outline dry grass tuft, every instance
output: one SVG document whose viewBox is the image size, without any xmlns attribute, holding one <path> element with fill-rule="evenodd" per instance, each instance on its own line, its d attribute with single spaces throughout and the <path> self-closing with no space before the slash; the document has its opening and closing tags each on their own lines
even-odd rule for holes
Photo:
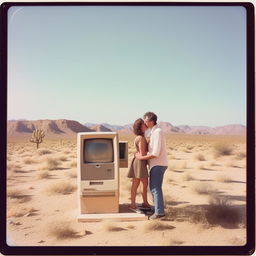
<svg viewBox="0 0 256 256">
<path fill-rule="evenodd" d="M 185 181 L 189 181 L 194 180 L 194 179 L 192 175 L 188 173 L 186 173 L 182 176 L 182 180 Z"/>
<path fill-rule="evenodd" d="M 67 161 L 68 160 L 67 157 L 68 156 L 62 155 L 57 158 L 61 161 Z"/>
<path fill-rule="evenodd" d="M 45 179 L 49 178 L 49 172 L 47 171 L 41 171 L 39 172 L 38 172 L 36 176 L 37 176 L 37 179 Z"/>
<path fill-rule="evenodd" d="M 59 181 L 51 184 L 47 187 L 47 191 L 50 195 L 63 194 L 63 195 L 72 193 L 76 188 L 77 187 L 73 184 L 67 181 Z"/>
<path fill-rule="evenodd" d="M 51 170 L 57 169 L 59 167 L 60 163 L 58 160 L 53 158 L 47 157 L 45 160 L 44 164 L 42 165 L 41 169 L 46 170 L 46 169 Z"/>
<path fill-rule="evenodd" d="M 69 165 L 69 167 L 73 168 L 76 167 L 77 167 L 77 161 L 71 161 Z"/>
<path fill-rule="evenodd" d="M 8 218 L 13 217 L 20 217 L 27 216 L 31 216 L 38 210 L 36 210 L 32 207 L 29 208 L 16 206 L 11 208 L 7 210 L 7 216 Z"/>
<path fill-rule="evenodd" d="M 113 232 L 122 231 L 126 229 L 116 226 L 116 224 L 115 223 L 108 220 L 106 220 L 102 222 L 102 226 L 101 226 L 103 230 L 103 231 L 108 232 Z"/>
<path fill-rule="evenodd" d="M 21 198 L 23 195 L 21 190 L 17 189 L 8 189 L 7 192 L 7 197 L 17 199 Z"/>
<path fill-rule="evenodd" d="M 136 226 L 129 224 L 131 225 L 126 226 L 126 228 L 131 229 L 136 229 Z"/>
<path fill-rule="evenodd" d="M 145 224 L 143 228 L 143 231 L 146 232 L 157 231 L 155 230 L 160 231 L 171 229 L 173 229 L 173 227 L 166 223 L 159 220 L 152 220 L 154 221 L 150 221 Z"/>
<path fill-rule="evenodd" d="M 66 150 L 62 153 L 66 154 L 70 154 L 72 152 L 68 150 Z"/>
<path fill-rule="evenodd" d="M 209 164 L 209 166 L 214 166 L 212 167 L 216 166 L 218 166 L 220 165 L 215 162 L 216 161 L 211 161 Z"/>
<path fill-rule="evenodd" d="M 23 161 L 24 164 L 33 164 L 38 162 L 36 161 L 31 157 L 26 157 Z"/>
<path fill-rule="evenodd" d="M 236 163 L 234 161 L 230 160 L 228 160 L 225 164 L 226 167 L 238 167 Z"/>
<path fill-rule="evenodd" d="M 194 184 L 193 184 L 192 188 L 195 193 L 196 191 L 196 193 L 201 195 L 205 194 L 209 195 L 214 193 L 216 192 L 216 188 L 215 190 L 210 184 L 207 183 L 197 182 Z"/>
<path fill-rule="evenodd" d="M 199 164 L 198 167 L 198 169 L 202 170 L 206 170 L 206 168 L 204 164 Z"/>
<path fill-rule="evenodd" d="M 201 161 L 205 161 L 206 160 L 204 155 L 200 153 L 199 153 L 195 155 L 194 158 L 196 160 Z"/>
<path fill-rule="evenodd" d="M 221 176 L 217 176 L 216 180 L 219 182 L 227 183 L 232 182 L 232 178 L 229 177 L 225 175 L 219 175 Z"/>
<path fill-rule="evenodd" d="M 7 168 L 8 170 L 21 169 L 21 166 L 19 164 L 11 163 L 13 162 L 7 164 Z"/>
<path fill-rule="evenodd" d="M 174 162 L 170 161 L 168 165 L 168 169 L 166 170 L 171 171 L 173 171 L 181 169 L 186 169 L 187 167 L 187 163 L 186 161 L 182 161 Z"/>
<path fill-rule="evenodd" d="M 37 152 L 38 155 L 42 156 L 43 155 L 50 154 L 53 152 L 47 149 L 39 149 Z"/>
<path fill-rule="evenodd" d="M 211 225 L 220 225 L 227 228 L 234 228 L 241 224 L 246 221 L 244 220 L 240 210 L 239 211 L 239 207 L 233 206 L 231 201 L 230 201 L 228 197 L 219 197 L 215 195 L 211 197 L 210 196 L 208 210 L 206 214 L 206 217 L 208 221 Z"/>
<path fill-rule="evenodd" d="M 230 145 L 223 143 L 216 143 L 213 147 L 213 152 L 215 157 L 225 156 L 230 155 L 233 153 L 233 149 Z"/>
<path fill-rule="evenodd" d="M 49 223 L 47 227 L 47 233 L 51 236 L 53 236 L 58 239 L 62 239 L 73 238 L 77 237 L 77 233 L 72 226 L 72 222 L 66 221 L 58 221 L 50 223 Z"/>
<path fill-rule="evenodd" d="M 244 152 L 238 152 L 236 155 L 236 159 L 241 160 L 245 158 L 246 158 L 246 153 Z"/>
</svg>

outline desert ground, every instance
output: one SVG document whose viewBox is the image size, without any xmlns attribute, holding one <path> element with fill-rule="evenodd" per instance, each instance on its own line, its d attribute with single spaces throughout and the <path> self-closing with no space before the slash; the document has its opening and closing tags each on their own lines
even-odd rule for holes
<svg viewBox="0 0 256 256">
<path fill-rule="evenodd" d="M 166 217 L 162 220 L 124 221 L 107 221 L 82 223 L 77 221 L 78 210 L 76 156 L 76 139 L 66 139 L 44 140 L 37 150 L 35 145 L 27 140 L 8 140 L 7 151 L 7 241 L 8 245 L 31 246 L 151 246 L 161 246 L 242 245 L 246 244 L 246 145 L 244 136 L 238 136 L 171 134 L 166 136 L 169 161 L 169 166 L 164 177 L 163 187 Z M 120 172 L 120 204 L 129 204 L 131 180 L 126 177 L 127 168 L 122 168 Z M 129 140 L 129 163 L 133 157 L 134 147 L 133 143 L 134 135 L 120 134 L 120 140 Z M 139 187 L 137 202 L 141 204 L 142 200 Z M 148 191 L 149 202 L 153 204 L 150 191 Z"/>
</svg>

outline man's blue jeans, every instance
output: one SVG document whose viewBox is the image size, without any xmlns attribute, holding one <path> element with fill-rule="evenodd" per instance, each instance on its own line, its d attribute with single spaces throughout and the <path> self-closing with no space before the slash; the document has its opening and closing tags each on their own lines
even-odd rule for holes
<svg viewBox="0 0 256 256">
<path fill-rule="evenodd" d="M 162 188 L 163 179 L 165 171 L 167 168 L 167 166 L 154 166 L 150 171 L 150 189 L 153 196 L 155 210 L 155 214 L 158 215 L 164 215 L 164 204 Z"/>
</svg>

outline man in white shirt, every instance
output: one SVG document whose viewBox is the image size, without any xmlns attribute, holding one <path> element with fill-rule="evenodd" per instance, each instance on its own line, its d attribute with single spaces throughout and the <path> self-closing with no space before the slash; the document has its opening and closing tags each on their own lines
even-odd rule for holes
<svg viewBox="0 0 256 256">
<path fill-rule="evenodd" d="M 154 202 L 155 212 L 149 219 L 156 219 L 161 218 L 165 216 L 164 211 L 164 204 L 162 188 L 163 179 L 165 171 L 168 166 L 168 160 L 166 148 L 166 144 L 164 134 L 161 128 L 157 126 L 157 116 L 152 112 L 148 112 L 143 115 L 144 122 L 147 127 L 151 129 L 150 141 L 148 147 L 148 154 L 145 156 L 143 156 L 138 153 L 136 154 L 136 158 L 140 160 L 149 160 L 149 166 L 150 174 L 149 172 L 150 180 L 150 189 L 153 196 Z"/>
</svg>

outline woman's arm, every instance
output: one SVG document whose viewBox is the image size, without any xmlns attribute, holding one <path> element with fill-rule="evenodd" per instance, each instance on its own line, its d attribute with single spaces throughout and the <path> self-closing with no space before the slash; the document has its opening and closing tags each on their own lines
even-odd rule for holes
<svg viewBox="0 0 256 256">
<path fill-rule="evenodd" d="M 147 160 L 151 159 L 156 158 L 156 156 L 149 154 L 148 154 L 144 156 L 143 157 L 140 153 L 136 153 L 135 156 L 137 159 L 142 160 Z"/>
</svg>

